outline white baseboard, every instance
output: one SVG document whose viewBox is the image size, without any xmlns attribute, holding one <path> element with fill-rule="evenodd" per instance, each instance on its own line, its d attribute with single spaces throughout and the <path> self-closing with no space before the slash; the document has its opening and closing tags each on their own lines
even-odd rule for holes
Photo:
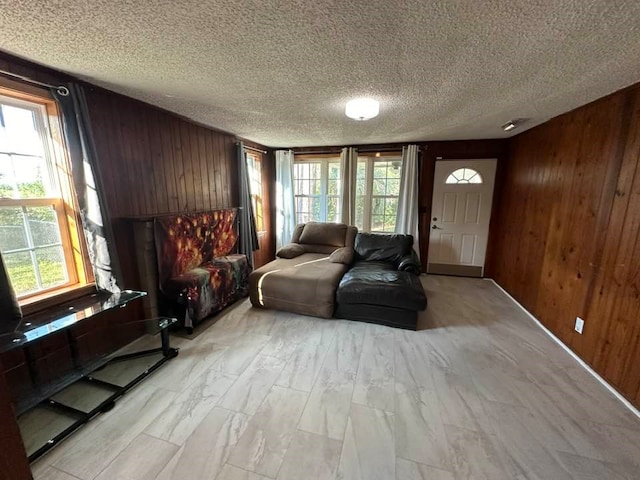
<svg viewBox="0 0 640 480">
<path fill-rule="evenodd" d="M 603 378 L 590 366 L 556 336 L 525 308 L 512 296 L 494 280 L 490 278 L 483 279 L 489 281 L 495 285 L 507 296 L 526 313 L 528 317 L 534 321 L 542 330 L 566 351 L 584 368 L 603 385 L 622 403 L 634 414 L 640 419 L 640 411 L 623 396 L 611 385 Z"/>
</svg>

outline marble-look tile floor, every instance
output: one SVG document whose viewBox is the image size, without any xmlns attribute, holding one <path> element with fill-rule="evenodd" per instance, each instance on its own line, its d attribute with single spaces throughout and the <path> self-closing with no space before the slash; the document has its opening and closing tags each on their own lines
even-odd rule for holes
<svg viewBox="0 0 640 480">
<path fill-rule="evenodd" d="M 246 300 L 228 309 L 211 328 L 194 340 L 174 339 L 181 351 L 180 355 L 119 402 L 114 410 L 97 418 L 32 466 L 36 480 L 231 480 L 300 479 L 384 480 L 455 479 L 604 480 L 640 478 L 640 420 L 558 346 L 490 281 L 438 276 L 422 276 L 430 304 L 420 320 L 420 331 L 414 332 L 342 320 L 326 320 L 252 308 Z"/>
</svg>

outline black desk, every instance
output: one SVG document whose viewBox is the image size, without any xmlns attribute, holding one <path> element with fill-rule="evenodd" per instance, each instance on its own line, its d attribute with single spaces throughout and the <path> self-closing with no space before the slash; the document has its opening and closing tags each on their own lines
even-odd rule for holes
<svg viewBox="0 0 640 480">
<path fill-rule="evenodd" d="M 48 440 L 44 445 L 29 456 L 29 460 L 33 461 L 97 415 L 113 408 L 116 400 L 165 363 L 178 355 L 178 350 L 170 347 L 168 328 L 177 322 L 176 318 L 164 317 L 150 319 L 119 321 L 113 328 L 125 328 L 129 326 L 143 326 L 147 334 L 160 335 L 160 347 L 126 354 L 127 355 L 102 354 L 89 359 L 80 359 L 77 349 L 71 348 L 73 364 L 54 379 L 40 379 L 32 359 L 27 358 L 34 387 L 15 401 L 16 414 L 21 414 L 38 405 L 59 411 L 76 419 L 74 423 Z M 126 306 L 128 302 L 144 297 L 145 292 L 127 290 L 116 294 L 101 292 L 73 301 L 38 314 L 32 315 L 18 322 L 0 321 L 0 353 L 28 346 L 78 325 L 89 320 L 103 312 Z M 89 382 L 107 389 L 112 393 L 104 400 L 88 411 L 82 411 L 52 399 L 56 393 L 78 381 Z M 117 385 L 94 377 L 91 373 L 110 364 L 159 353 L 163 354 L 160 359 L 139 375 L 125 385 Z"/>
</svg>

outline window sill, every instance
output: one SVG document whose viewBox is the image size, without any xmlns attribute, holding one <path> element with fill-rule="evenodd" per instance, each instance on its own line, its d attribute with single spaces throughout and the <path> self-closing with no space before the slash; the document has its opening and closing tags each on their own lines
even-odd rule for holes
<svg viewBox="0 0 640 480">
<path fill-rule="evenodd" d="M 95 293 L 96 289 L 95 284 L 78 284 L 61 288 L 35 295 L 19 301 L 20 306 L 22 310 L 23 316 L 29 315 L 78 298 L 91 293 Z"/>
</svg>

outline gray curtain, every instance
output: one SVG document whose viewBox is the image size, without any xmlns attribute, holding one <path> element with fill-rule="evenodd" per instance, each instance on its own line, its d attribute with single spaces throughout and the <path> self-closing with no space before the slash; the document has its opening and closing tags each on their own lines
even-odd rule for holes
<svg viewBox="0 0 640 480">
<path fill-rule="evenodd" d="M 341 197 L 340 195 L 341 219 L 342 223 L 349 225 L 355 225 L 356 210 L 356 180 L 357 174 L 358 152 L 356 148 L 350 147 L 344 147 L 341 152 L 341 160 L 340 164 L 341 174 Z"/>
<path fill-rule="evenodd" d="M 88 109 L 83 88 L 77 83 L 68 84 L 69 95 L 62 95 L 55 89 L 51 90 L 62 111 L 64 134 L 71 164 L 73 180 L 89 255 L 98 289 L 116 293 L 120 291 L 121 275 L 110 222 L 107 214 L 104 193 L 99 175 L 98 160 L 92 133 Z"/>
<path fill-rule="evenodd" d="M 414 236 L 414 249 L 419 256 L 419 223 L 418 200 L 419 176 L 418 149 L 417 145 L 409 145 L 402 148 L 402 168 L 398 204 L 395 233 L 410 234 Z"/>
<path fill-rule="evenodd" d="M 19 304 L 17 300 L 7 272 L 4 265 L 1 253 L 0 255 L 0 320 L 4 323 L 8 321 L 18 320 L 23 317 Z M 2 328 L 0 326 L 0 333 L 2 332 Z"/>
<path fill-rule="evenodd" d="M 237 145 L 237 161 L 239 173 L 238 177 L 239 181 L 240 208 L 239 213 L 239 252 L 247 256 L 250 267 L 253 268 L 253 252 L 259 248 L 259 245 L 255 220 L 251 198 L 249 173 L 247 166 L 246 154 L 243 143 L 239 142 Z"/>
</svg>

